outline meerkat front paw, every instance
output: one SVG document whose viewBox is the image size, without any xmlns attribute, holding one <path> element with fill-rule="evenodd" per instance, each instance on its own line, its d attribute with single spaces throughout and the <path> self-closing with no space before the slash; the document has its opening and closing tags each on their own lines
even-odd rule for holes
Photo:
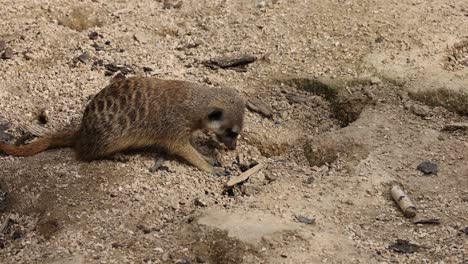
<svg viewBox="0 0 468 264">
<path fill-rule="evenodd" d="M 213 168 L 212 174 L 218 176 L 227 176 L 228 174 L 224 168 L 220 167 L 215 167 L 217 168 Z"/>
</svg>

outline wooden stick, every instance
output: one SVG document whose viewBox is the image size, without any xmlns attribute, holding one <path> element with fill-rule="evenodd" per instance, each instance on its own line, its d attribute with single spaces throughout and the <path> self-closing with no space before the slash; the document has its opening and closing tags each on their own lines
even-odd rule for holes
<svg viewBox="0 0 468 264">
<path fill-rule="evenodd" d="M 410 218 L 416 216 L 416 208 L 413 204 L 409 198 L 401 188 L 399 185 L 393 185 L 391 189 L 391 194 L 393 198 L 398 204 L 401 210 L 406 217 Z"/>
<path fill-rule="evenodd" d="M 251 176 L 261 170 L 264 166 L 262 163 L 260 163 L 255 166 L 251 168 L 243 173 L 235 177 L 232 177 L 226 184 L 227 187 L 231 187 L 246 180 Z"/>
</svg>

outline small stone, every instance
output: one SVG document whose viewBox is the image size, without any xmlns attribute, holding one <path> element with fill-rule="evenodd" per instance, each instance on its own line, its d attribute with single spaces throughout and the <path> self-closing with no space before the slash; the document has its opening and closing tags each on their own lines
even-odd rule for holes
<svg viewBox="0 0 468 264">
<path fill-rule="evenodd" d="M 425 116 L 429 115 L 430 111 L 429 107 L 421 105 L 416 105 L 414 104 L 409 107 L 410 111 L 415 114 L 422 117 L 427 117 Z"/>
<path fill-rule="evenodd" d="M 423 162 L 417 166 L 417 170 L 418 170 L 422 172 L 426 175 L 436 174 L 438 171 L 438 165 L 429 161 L 425 161 Z"/>
<path fill-rule="evenodd" d="M 11 59 L 13 56 L 13 50 L 10 48 L 5 48 L 3 53 L 1 57 L 1 58 L 6 60 L 7 59 Z"/>
<path fill-rule="evenodd" d="M 283 258 L 287 258 L 288 256 L 285 254 L 281 254 L 279 255 Z"/>
<path fill-rule="evenodd" d="M 383 43 L 385 40 L 386 39 L 382 36 L 380 36 L 375 39 L 375 43 Z"/>
<path fill-rule="evenodd" d="M 463 233 L 468 236 L 468 226 L 466 227 L 463 229 L 462 228 L 462 233 Z"/>
<path fill-rule="evenodd" d="M 196 198 L 194 201 L 194 205 L 197 206 L 202 207 L 206 207 L 207 205 L 207 203 L 201 199 L 200 198 Z"/>
<path fill-rule="evenodd" d="M 397 241 L 389 246 L 389 248 L 398 253 L 407 254 L 415 253 L 419 248 L 419 246 L 408 241 L 407 240 L 397 239 Z"/>
<path fill-rule="evenodd" d="M 83 63 L 85 63 L 89 60 L 91 56 L 89 52 L 87 51 L 83 53 L 76 58 L 79 61 Z"/>
<path fill-rule="evenodd" d="M 133 37 L 136 41 L 142 44 L 143 44 L 147 43 L 147 39 L 144 33 L 140 32 L 138 32 L 134 34 Z"/>
<path fill-rule="evenodd" d="M 427 219 L 419 219 L 413 220 L 413 223 L 416 224 L 420 224 L 435 225 L 439 225 L 441 223 L 440 220 L 441 219 L 434 218 L 431 218 Z"/>
<path fill-rule="evenodd" d="M 99 45 L 95 43 L 94 42 L 91 46 L 95 48 L 96 51 L 101 51 L 106 49 L 104 47 Z"/>
<path fill-rule="evenodd" d="M 196 263 L 206 263 L 206 260 L 201 256 L 196 256 L 195 259 Z"/>
<path fill-rule="evenodd" d="M 12 239 L 15 240 L 20 238 L 24 235 L 18 230 L 14 231 L 12 235 Z"/>
<path fill-rule="evenodd" d="M 310 218 L 300 215 L 296 215 L 294 216 L 297 221 L 303 223 L 308 224 L 312 224 L 316 222 L 315 218 Z"/>
<path fill-rule="evenodd" d="M 124 247 L 124 245 L 118 242 L 113 242 L 111 245 L 112 248 L 120 248 Z"/>
<path fill-rule="evenodd" d="M 88 36 L 91 40 L 95 40 L 99 38 L 99 33 L 98 33 L 94 31 L 93 31 L 89 33 Z"/>
<path fill-rule="evenodd" d="M 47 124 L 49 120 L 49 111 L 46 109 L 42 109 L 39 113 L 38 118 L 37 116 L 39 123 L 43 124 Z"/>
<path fill-rule="evenodd" d="M 148 67 L 144 66 L 146 67 L 143 67 L 143 71 L 146 72 L 151 72 L 154 70 L 152 68 Z"/>
<path fill-rule="evenodd" d="M 266 2 L 264 1 L 260 1 L 257 5 L 258 8 L 262 8 L 266 7 Z"/>
<path fill-rule="evenodd" d="M 307 184 L 313 184 L 315 180 L 315 177 L 311 176 L 309 177 L 305 180 L 306 185 Z"/>
<path fill-rule="evenodd" d="M 287 96 L 286 94 L 286 99 L 291 103 L 305 103 L 307 100 L 308 99 L 303 96 L 298 95 L 294 94 L 288 94 Z"/>
<path fill-rule="evenodd" d="M 165 251 L 161 248 L 159 247 L 158 247 L 154 248 L 154 251 L 161 254 Z"/>
</svg>

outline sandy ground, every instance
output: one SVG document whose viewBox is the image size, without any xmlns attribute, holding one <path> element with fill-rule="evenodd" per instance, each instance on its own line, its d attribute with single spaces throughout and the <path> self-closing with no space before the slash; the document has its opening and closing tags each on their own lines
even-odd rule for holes
<svg viewBox="0 0 468 264">
<path fill-rule="evenodd" d="M 200 172 L 176 159 L 166 157 L 164 170 L 148 171 L 155 161 L 155 153 L 144 151 L 127 154 L 130 160 L 125 163 L 109 161 L 77 162 L 71 149 L 50 150 L 29 158 L 0 156 L 0 263 L 449 263 L 468 263 L 468 134 L 467 130 L 468 98 L 468 4 L 465 0 L 399 1 L 296 0 L 262 1 L 191 0 L 175 1 L 102 1 L 4 1 L 0 9 L 0 136 L 3 141 L 30 140 L 30 131 L 25 126 L 39 123 L 40 112 L 46 109 L 48 121 L 40 125 L 53 131 L 78 122 L 88 99 L 108 84 L 117 67 L 124 74 L 188 80 L 215 86 L 234 86 L 247 98 L 257 98 L 272 109 L 273 115 L 270 119 L 250 110 L 246 115 L 246 127 L 236 151 L 227 151 L 202 134 L 196 138 L 203 151 L 214 156 L 235 176 L 244 168 L 261 161 L 266 166 L 246 182 L 227 191 L 224 186 L 229 177 L 217 177 Z M 212 70 L 202 63 L 214 57 L 249 54 L 259 58 L 243 71 L 227 69 Z M 406 218 L 392 199 L 388 190 L 395 183 L 402 185 L 419 211 L 415 220 Z M 438 173 L 425 175 L 416 168 L 426 160 L 438 165 Z M 438 219 L 439 224 L 416 224 L 418 220 Z M 462 123 L 457 131 L 444 129 L 449 123 Z"/>
</svg>

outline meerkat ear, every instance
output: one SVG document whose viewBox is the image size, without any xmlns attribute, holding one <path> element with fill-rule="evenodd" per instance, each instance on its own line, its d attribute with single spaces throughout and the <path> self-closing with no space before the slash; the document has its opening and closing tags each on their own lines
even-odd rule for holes
<svg viewBox="0 0 468 264">
<path fill-rule="evenodd" d="M 211 109 L 208 115 L 208 119 L 211 121 L 220 121 L 222 119 L 223 115 L 223 110 L 219 108 L 213 108 L 215 109 Z"/>
</svg>

